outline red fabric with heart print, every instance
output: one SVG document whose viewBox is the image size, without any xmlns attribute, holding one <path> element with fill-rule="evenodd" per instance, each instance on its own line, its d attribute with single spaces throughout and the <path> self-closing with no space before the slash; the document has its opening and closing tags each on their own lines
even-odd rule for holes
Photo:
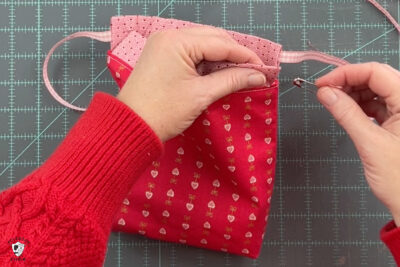
<svg viewBox="0 0 400 267">
<path fill-rule="evenodd" d="M 269 87 L 251 89 L 234 93 L 212 104 L 194 123 L 189 129 L 179 136 L 165 143 L 165 155 L 151 165 L 135 183 L 115 219 L 114 230 L 132 233 L 138 233 L 153 238 L 238 254 L 256 258 L 259 254 L 268 216 L 275 172 L 278 83 L 276 79 L 279 69 L 279 59 L 280 45 L 257 37 L 230 32 L 237 41 L 257 52 L 266 65 L 236 64 L 225 62 L 204 62 L 198 66 L 198 72 L 203 75 L 222 68 L 234 66 L 255 68 L 265 73 L 270 83 Z M 121 88 L 124 84 L 137 61 L 148 36 L 153 32 L 161 29 L 187 27 L 195 24 L 171 19 L 153 18 L 137 16 L 113 17 L 111 31 L 111 49 L 108 53 L 107 62 L 112 75 Z"/>
</svg>

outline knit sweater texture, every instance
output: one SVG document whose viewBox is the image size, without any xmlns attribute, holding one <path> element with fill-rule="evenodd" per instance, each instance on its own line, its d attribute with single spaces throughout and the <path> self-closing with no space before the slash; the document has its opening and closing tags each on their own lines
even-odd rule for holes
<svg viewBox="0 0 400 267">
<path fill-rule="evenodd" d="M 70 131 L 67 136 L 46 162 L 18 183 L 0 194 L 0 266 L 103 266 L 108 240 L 114 215 L 136 180 L 151 162 L 163 154 L 164 148 L 163 144 L 150 127 L 130 108 L 112 96 L 104 93 L 96 93 L 87 110 Z M 393 254 L 397 263 L 400 264 L 400 229 L 392 221 L 381 230 L 381 237 Z"/>
</svg>

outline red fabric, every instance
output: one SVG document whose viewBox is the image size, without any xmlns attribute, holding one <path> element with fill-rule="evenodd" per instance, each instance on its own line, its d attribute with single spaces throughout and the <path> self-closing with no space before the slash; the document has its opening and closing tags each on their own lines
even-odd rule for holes
<svg viewBox="0 0 400 267">
<path fill-rule="evenodd" d="M 278 83 L 275 79 L 279 70 L 278 61 L 281 46 L 257 37 L 231 32 L 232 36 L 240 43 L 248 46 L 258 53 L 265 63 L 264 67 L 243 63 L 240 67 L 249 67 L 258 69 L 266 73 L 271 83 L 270 87 L 258 88 L 237 92 L 212 104 L 194 123 L 186 132 L 166 143 L 164 156 L 153 163 L 137 181 L 122 205 L 121 209 L 114 222 L 114 230 L 141 234 L 153 238 L 186 244 L 221 251 L 225 251 L 254 258 L 259 255 L 268 215 L 275 172 Z M 130 74 L 150 33 L 158 29 L 186 27 L 195 24 L 171 19 L 153 18 L 138 16 L 112 18 L 112 42 L 107 61 L 111 74 L 121 88 Z M 206 74 L 215 70 L 231 66 L 232 63 L 217 62 L 216 63 L 205 62 L 197 68 L 200 74 Z"/>
<path fill-rule="evenodd" d="M 113 97 L 103 93 L 96 93 L 89 107 L 64 140 L 48 160 L 19 183 L 0 194 L 0 266 L 103 266 L 107 242 L 111 229 L 112 220 L 124 197 L 145 168 L 163 152 L 163 145 L 148 125 L 127 106 Z M 25 248 L 19 257 L 14 255 L 11 245 L 17 242 L 24 244 Z"/>
<path fill-rule="evenodd" d="M 383 227 L 380 233 L 381 237 L 381 239 L 387 246 L 390 250 L 398 266 L 400 266 L 400 228 L 395 225 L 394 221 L 392 221 Z"/>
</svg>

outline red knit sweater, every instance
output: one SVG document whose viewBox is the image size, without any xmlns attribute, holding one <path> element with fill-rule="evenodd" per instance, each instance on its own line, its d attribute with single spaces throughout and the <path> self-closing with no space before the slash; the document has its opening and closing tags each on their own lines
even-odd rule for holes
<svg viewBox="0 0 400 267">
<path fill-rule="evenodd" d="M 151 162 L 163 153 L 163 145 L 148 125 L 127 106 L 112 96 L 97 92 L 89 107 L 61 144 L 46 162 L 16 185 L 0 193 L 0 266 L 20 265 L 33 266 L 102 266 L 106 251 L 106 246 L 111 229 L 112 219 L 127 193 L 137 178 Z M 399 265 L 400 261 L 400 230 L 391 221 L 381 232 L 382 240 L 388 245 Z M 23 245 L 23 252 L 18 256 L 13 252 L 13 247 L 17 254 L 21 251 Z"/>
</svg>

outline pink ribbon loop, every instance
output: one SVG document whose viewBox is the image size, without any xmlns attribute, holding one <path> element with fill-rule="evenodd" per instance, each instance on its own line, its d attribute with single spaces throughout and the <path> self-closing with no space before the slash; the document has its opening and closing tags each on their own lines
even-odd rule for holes
<svg viewBox="0 0 400 267">
<path fill-rule="evenodd" d="M 103 32 L 77 32 L 66 37 L 55 44 L 50 50 L 45 59 L 43 66 L 43 77 L 45 85 L 50 93 L 53 97 L 53 98 L 66 107 L 79 111 L 85 111 L 86 109 L 78 107 L 69 103 L 62 98 L 55 90 L 51 84 L 48 75 L 48 64 L 51 56 L 54 52 L 56 48 L 63 44 L 65 42 L 77 38 L 81 37 L 85 37 L 97 40 L 103 42 L 111 42 L 111 31 L 105 31 Z"/>
</svg>

